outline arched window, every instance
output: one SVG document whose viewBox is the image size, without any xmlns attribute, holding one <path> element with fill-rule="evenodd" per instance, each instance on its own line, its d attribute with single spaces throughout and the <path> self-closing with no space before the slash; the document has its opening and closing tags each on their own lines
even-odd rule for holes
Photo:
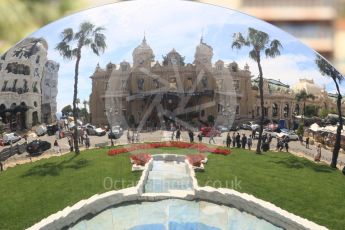
<svg viewBox="0 0 345 230">
<path fill-rule="evenodd" d="M 137 82 L 138 86 L 138 90 L 143 90 L 144 88 L 144 79 L 138 79 Z"/>
<path fill-rule="evenodd" d="M 288 117 L 289 115 L 289 105 L 287 102 L 284 107 L 284 117 Z"/>
<path fill-rule="evenodd" d="M 294 111 L 296 115 L 299 115 L 300 113 L 300 108 L 299 104 L 296 104 L 295 106 L 295 110 Z"/>
<path fill-rule="evenodd" d="M 273 103 L 272 108 L 272 116 L 274 117 L 278 116 L 278 105 L 275 103 Z"/>
</svg>

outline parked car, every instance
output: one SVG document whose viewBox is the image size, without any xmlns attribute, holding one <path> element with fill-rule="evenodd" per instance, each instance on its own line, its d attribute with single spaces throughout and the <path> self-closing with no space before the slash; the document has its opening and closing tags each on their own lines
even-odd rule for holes
<svg viewBox="0 0 345 230">
<path fill-rule="evenodd" d="M 217 131 L 218 129 L 221 133 L 228 132 L 230 131 L 228 127 L 222 125 L 218 125 L 217 127 Z"/>
<path fill-rule="evenodd" d="M 86 131 L 88 135 L 104 136 L 106 133 L 106 131 L 104 129 L 100 128 L 96 128 L 95 126 L 91 125 L 87 125 L 86 127 Z"/>
<path fill-rule="evenodd" d="M 268 129 L 264 129 L 263 131 L 263 135 L 268 135 L 266 136 L 270 135 L 275 138 L 276 136 L 277 138 L 277 132 L 272 131 L 274 130 Z"/>
<path fill-rule="evenodd" d="M 239 130 L 239 126 L 235 124 L 231 124 L 233 125 L 229 126 L 229 131 L 238 131 Z"/>
<path fill-rule="evenodd" d="M 11 142 L 14 143 L 19 141 L 19 139 L 20 141 L 22 137 L 18 135 L 15 133 L 6 133 L 8 134 L 4 134 L 3 137 L 3 144 L 6 145 L 10 144 Z"/>
<path fill-rule="evenodd" d="M 298 135 L 294 132 L 292 131 L 288 131 L 290 132 L 282 132 L 277 134 L 277 137 L 281 137 L 288 136 L 289 138 L 289 140 L 299 140 L 299 139 Z"/>
<path fill-rule="evenodd" d="M 50 136 L 55 135 L 55 133 L 59 130 L 58 125 L 54 124 L 56 125 L 47 125 L 47 134 Z"/>
<path fill-rule="evenodd" d="M 261 127 L 259 125 L 254 123 L 255 122 L 249 121 L 251 122 L 247 122 L 240 125 L 240 129 L 249 130 L 257 130 Z"/>
<path fill-rule="evenodd" d="M 35 131 L 37 135 L 38 136 L 42 136 L 46 134 L 47 132 L 47 127 L 43 125 L 41 125 L 37 127 Z"/>
<path fill-rule="evenodd" d="M 247 130 L 253 130 L 251 128 L 251 124 L 247 123 L 244 123 L 240 125 L 240 129 Z"/>
<path fill-rule="evenodd" d="M 115 126 L 114 125 L 108 134 L 108 138 L 111 139 L 116 139 L 120 138 L 123 134 L 123 129 L 118 125 Z"/>
<path fill-rule="evenodd" d="M 51 143 L 50 143 L 46 141 L 38 140 L 34 140 L 28 144 L 26 149 L 28 153 L 32 156 L 36 156 L 40 155 L 45 151 L 51 148 Z"/>
<path fill-rule="evenodd" d="M 215 128 L 213 127 L 202 127 L 201 126 L 200 131 L 202 135 L 202 136 L 206 137 L 210 137 L 213 133 L 213 136 L 220 136 L 221 134 L 221 132 Z"/>
</svg>

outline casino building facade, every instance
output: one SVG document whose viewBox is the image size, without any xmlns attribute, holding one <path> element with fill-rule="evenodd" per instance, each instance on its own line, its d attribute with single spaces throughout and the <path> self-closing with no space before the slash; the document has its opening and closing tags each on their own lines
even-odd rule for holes
<svg viewBox="0 0 345 230">
<path fill-rule="evenodd" d="M 201 39 L 195 50 L 193 63 L 185 63 L 184 58 L 174 49 L 164 56 L 162 62 L 155 61 L 153 51 L 144 38 L 141 44 L 133 50 L 133 65 L 125 61 L 121 62 L 118 67 L 110 62 L 103 70 L 98 64 L 92 77 L 92 92 L 90 96 L 90 109 L 92 123 L 99 125 L 118 124 L 124 126 L 139 126 L 140 128 L 165 126 L 172 123 L 187 123 L 199 126 L 211 122 L 227 126 L 251 120 L 259 120 L 261 112 L 258 85 L 258 79 L 253 77 L 247 64 L 242 68 L 235 62 L 226 64 L 221 59 L 213 63 L 213 48 Z M 285 120 L 288 127 L 292 125 L 296 115 L 302 114 L 302 102 L 297 102 L 294 95 L 303 89 L 315 95 L 316 99 L 306 101 L 307 105 L 315 105 L 321 108 L 335 109 L 336 105 L 334 100 L 325 90 L 314 84 L 312 80 L 302 79 L 295 85 L 291 87 L 279 81 L 271 79 L 264 79 L 265 116 L 267 120 Z"/>
</svg>

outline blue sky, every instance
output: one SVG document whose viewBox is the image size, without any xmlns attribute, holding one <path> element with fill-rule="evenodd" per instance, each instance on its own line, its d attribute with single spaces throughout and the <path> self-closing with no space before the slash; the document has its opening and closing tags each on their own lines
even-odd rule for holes
<svg viewBox="0 0 345 230">
<path fill-rule="evenodd" d="M 117 3 L 87 10 L 61 19 L 42 28 L 29 36 L 36 37 L 42 37 L 46 39 L 49 45 L 48 58 L 60 63 L 59 77 L 58 112 L 63 107 L 72 102 L 75 61 L 63 60 L 54 48 L 60 39 L 60 33 L 66 28 L 70 27 L 76 31 L 81 22 L 90 21 L 96 25 L 105 27 L 108 47 L 104 54 L 98 57 L 86 49 L 83 50 L 80 68 L 79 98 L 88 100 L 91 92 L 91 81 L 90 77 L 93 73 L 97 64 L 103 67 L 110 62 L 117 64 L 124 60 L 132 62 L 132 50 L 140 44 L 145 32 L 148 43 L 154 51 L 156 61 L 161 61 L 162 57 L 174 48 L 182 55 L 186 57 L 186 62 L 193 63 L 195 48 L 199 43 L 202 33 L 205 42 L 213 47 L 214 51 L 213 62 L 221 59 L 228 63 L 234 61 L 238 62 L 241 69 L 247 62 L 254 77 L 258 75 L 257 64 L 248 58 L 248 49 L 236 50 L 231 49 L 232 34 L 238 31 L 246 34 L 248 27 L 252 27 L 267 32 L 271 38 L 280 40 L 283 46 L 282 55 L 274 59 L 262 59 L 262 65 L 265 78 L 279 79 L 283 82 L 291 85 L 297 82 L 299 78 L 313 79 L 321 86 L 325 85 L 328 91 L 333 92 L 334 88 L 331 80 L 320 75 L 314 62 L 315 53 L 290 35 L 269 24 L 239 12 L 211 5 L 193 2 L 177 0 L 138 0 Z"/>
</svg>

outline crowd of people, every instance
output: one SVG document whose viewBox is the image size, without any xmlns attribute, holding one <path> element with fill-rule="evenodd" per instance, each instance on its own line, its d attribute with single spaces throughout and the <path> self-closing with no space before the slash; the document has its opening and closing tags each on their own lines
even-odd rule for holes
<svg viewBox="0 0 345 230">
<path fill-rule="evenodd" d="M 253 141 L 256 137 L 254 131 L 252 134 L 248 135 L 244 133 L 240 134 L 239 132 L 233 132 L 232 134 L 228 132 L 224 141 L 223 142 L 227 148 L 240 148 L 247 149 L 251 150 L 253 145 Z M 284 148 L 288 153 L 289 149 L 289 142 L 290 140 L 288 136 L 283 136 L 281 137 L 277 137 L 277 142 L 276 151 L 283 151 Z M 264 151 L 269 151 L 271 148 L 271 143 L 273 138 L 271 134 L 265 134 L 262 136 L 261 149 Z M 177 130 L 172 132 L 171 136 L 171 140 L 180 141 L 181 132 L 178 128 Z M 215 139 L 215 135 L 211 132 L 208 136 L 208 144 L 216 144 Z M 186 133 L 188 133 L 189 140 L 191 143 L 194 142 L 194 132 L 190 130 Z M 203 142 L 204 135 L 200 131 L 197 135 L 198 140 L 200 143 Z"/>
<path fill-rule="evenodd" d="M 87 133 L 86 133 L 83 129 L 78 137 L 78 144 L 84 146 L 85 146 L 86 149 L 89 149 L 90 147 L 90 139 Z M 74 136 L 73 134 L 67 137 L 67 138 L 70 151 L 73 151 L 74 149 Z M 54 143 L 54 148 L 57 144 L 58 147 L 58 143 L 56 139 Z"/>
<path fill-rule="evenodd" d="M 228 132 L 224 141 L 223 142 L 227 148 L 239 148 L 251 150 L 253 145 L 253 141 L 256 137 L 256 131 L 253 131 L 252 134 L 248 135 L 244 133 L 240 134 L 239 132 Z M 284 135 L 286 136 L 277 137 L 276 147 L 275 150 L 277 151 L 281 151 L 285 150 L 287 153 L 289 150 L 289 144 L 290 140 L 288 135 Z M 268 151 L 271 149 L 272 135 L 270 134 L 265 134 L 262 136 L 261 147 L 262 151 Z M 127 139 L 128 143 L 139 143 L 139 132 L 134 130 L 127 130 Z M 90 140 L 87 134 L 82 129 L 82 132 L 78 139 L 79 145 L 84 145 L 88 149 L 90 146 Z M 174 141 L 174 140 L 179 141 L 181 140 L 181 128 L 175 127 L 171 129 L 171 140 Z M 216 144 L 215 138 L 217 135 L 217 133 L 211 130 L 206 137 L 208 138 L 208 144 Z M 321 158 L 321 147 L 320 143 L 317 147 L 317 153 L 314 160 L 319 162 Z M 192 130 L 187 130 L 188 137 L 190 142 L 193 143 L 195 134 Z M 68 143 L 71 151 L 73 151 L 74 147 L 73 135 L 68 137 Z M 202 143 L 205 136 L 201 131 L 197 135 L 198 143 Z M 61 153 L 61 149 L 58 143 L 58 140 L 55 140 L 54 144 L 54 148 L 57 153 Z M 309 150 L 309 137 L 306 137 L 305 142 L 305 147 Z M 303 138 L 299 136 L 299 140 L 303 146 Z"/>
</svg>

